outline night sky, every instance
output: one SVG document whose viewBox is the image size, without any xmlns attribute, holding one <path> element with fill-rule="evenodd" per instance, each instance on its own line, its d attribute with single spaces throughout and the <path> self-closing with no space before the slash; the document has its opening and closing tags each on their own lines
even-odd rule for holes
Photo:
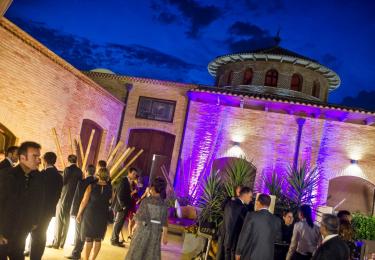
<svg viewBox="0 0 375 260">
<path fill-rule="evenodd" d="M 5 16 L 13 22 L 80 70 L 90 70 L 96 68 L 107 68 L 119 74 L 209 85 L 213 85 L 213 78 L 207 73 L 207 64 L 217 56 L 242 51 L 272 46 L 276 33 L 280 29 L 281 46 L 316 60 L 340 74 L 342 83 L 339 89 L 331 93 L 329 102 L 375 110 L 375 0 L 352 1 L 338 0 L 297 1 L 276 0 L 268 1 L 244 0 L 201 1 L 195 0 L 126 0 L 122 1 L 74 0 L 55 1 L 39 0 L 14 0 Z"/>
</svg>

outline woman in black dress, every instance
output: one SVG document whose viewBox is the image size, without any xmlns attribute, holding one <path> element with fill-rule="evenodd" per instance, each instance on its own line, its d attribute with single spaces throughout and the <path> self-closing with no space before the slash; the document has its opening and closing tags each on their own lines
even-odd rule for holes
<svg viewBox="0 0 375 260">
<path fill-rule="evenodd" d="M 112 193 L 112 188 L 109 182 L 109 171 L 105 168 L 100 168 L 97 173 L 98 181 L 88 186 L 86 190 L 78 212 L 77 219 L 78 223 L 82 221 L 81 228 L 81 237 L 82 241 L 85 241 L 84 252 L 84 260 L 92 259 L 96 259 L 101 247 L 101 242 L 104 238 L 107 226 L 107 217 L 108 209 Z"/>
</svg>

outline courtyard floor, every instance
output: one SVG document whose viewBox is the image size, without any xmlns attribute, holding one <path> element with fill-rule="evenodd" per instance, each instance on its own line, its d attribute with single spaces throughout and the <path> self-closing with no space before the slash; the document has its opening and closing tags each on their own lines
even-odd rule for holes
<svg viewBox="0 0 375 260">
<path fill-rule="evenodd" d="M 107 230 L 105 239 L 102 243 L 101 249 L 97 258 L 99 260 L 120 260 L 125 259 L 126 254 L 130 244 L 126 244 L 125 248 L 121 248 L 110 245 L 110 238 L 112 231 L 112 225 L 109 225 Z M 176 260 L 181 259 L 182 245 L 182 236 L 172 234 L 168 234 L 168 243 L 166 246 L 162 245 L 162 259 L 169 260 Z M 68 236 L 68 241 L 65 245 L 64 249 L 58 250 L 56 249 L 46 248 L 45 252 L 42 259 L 45 260 L 58 260 L 67 259 L 63 257 L 71 254 L 73 246 L 71 245 L 71 241 L 69 241 L 69 234 Z M 124 224 L 123 234 L 126 235 L 125 225 Z M 30 258 L 25 258 L 28 260 Z"/>
</svg>

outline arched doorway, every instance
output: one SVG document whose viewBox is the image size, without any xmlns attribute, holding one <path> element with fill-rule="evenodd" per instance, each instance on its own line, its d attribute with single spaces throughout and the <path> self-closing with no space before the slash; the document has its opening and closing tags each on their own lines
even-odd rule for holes
<svg viewBox="0 0 375 260">
<path fill-rule="evenodd" d="M 141 172 L 144 179 L 145 184 L 148 183 L 148 180 L 157 176 L 163 176 L 161 168 L 164 164 L 168 172 L 170 168 L 170 164 L 172 156 L 175 139 L 175 135 L 165 132 L 156 130 L 148 129 L 132 129 L 129 134 L 128 147 L 135 147 L 137 152 L 142 148 L 144 150 L 140 157 L 134 162 L 133 166 L 138 168 Z"/>
<path fill-rule="evenodd" d="M 7 148 L 15 144 L 16 140 L 16 138 L 14 134 L 7 128 L 2 124 L 0 122 L 0 152 L 5 152 Z"/>
<path fill-rule="evenodd" d="M 344 199 L 346 200 L 335 210 L 348 210 L 352 212 L 359 212 L 363 213 L 367 215 L 374 215 L 374 199 L 375 185 L 366 180 L 359 177 L 351 176 L 341 176 L 331 179 L 329 182 L 327 202 L 327 206 L 335 207 L 337 205 Z"/>
<path fill-rule="evenodd" d="M 92 142 L 90 152 L 88 156 L 87 164 L 86 165 L 92 164 L 96 165 L 98 159 L 100 148 L 100 142 L 102 137 L 103 131 L 102 127 L 95 122 L 91 120 L 87 119 L 84 119 L 82 123 L 80 135 L 81 140 L 84 153 L 85 153 L 88 145 L 89 139 L 93 128 L 95 132 Z M 79 152 L 77 152 L 77 153 L 79 160 L 81 166 L 82 164 L 82 159 Z"/>
<path fill-rule="evenodd" d="M 235 172 L 243 172 L 245 171 L 249 173 L 249 178 L 241 185 L 247 186 L 253 189 L 256 175 L 256 167 L 250 162 L 243 158 L 233 157 L 223 157 L 215 160 L 214 161 L 212 165 L 212 171 L 216 172 L 219 171 L 219 172 L 224 179 L 226 178 L 226 173 L 224 173 L 228 171 Z"/>
</svg>

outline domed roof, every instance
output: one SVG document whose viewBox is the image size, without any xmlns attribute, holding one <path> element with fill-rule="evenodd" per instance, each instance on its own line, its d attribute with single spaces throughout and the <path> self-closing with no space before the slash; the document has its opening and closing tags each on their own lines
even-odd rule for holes
<svg viewBox="0 0 375 260">
<path fill-rule="evenodd" d="M 298 66 L 302 66 L 306 68 L 314 71 L 323 75 L 327 80 L 329 84 L 329 90 L 331 91 L 339 87 L 341 82 L 340 77 L 332 70 L 320 64 L 316 61 L 312 59 L 286 49 L 279 46 L 273 46 L 275 47 L 254 50 L 248 52 L 232 54 L 221 56 L 216 58 L 208 64 L 208 70 L 211 75 L 215 77 L 217 72 L 220 67 L 227 64 L 232 63 L 247 61 L 274 61 L 284 63 L 289 63 Z"/>
<path fill-rule="evenodd" d="M 114 75 L 115 73 L 112 71 L 108 69 L 102 68 L 98 68 L 90 70 L 92 72 L 97 72 L 101 73 L 112 74 Z"/>
</svg>

